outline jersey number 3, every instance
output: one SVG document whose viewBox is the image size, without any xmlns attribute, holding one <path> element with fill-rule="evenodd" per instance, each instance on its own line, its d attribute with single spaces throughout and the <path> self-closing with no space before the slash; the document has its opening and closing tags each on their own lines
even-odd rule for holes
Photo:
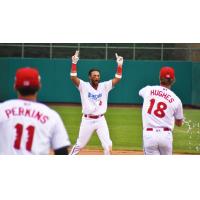
<svg viewBox="0 0 200 200">
<path fill-rule="evenodd" d="M 19 123 L 15 125 L 16 133 L 16 138 L 14 144 L 14 148 L 16 149 L 20 149 L 21 142 L 23 131 L 23 125 Z M 33 139 L 35 127 L 30 125 L 26 128 L 28 135 L 28 136 L 26 144 L 26 149 L 27 151 L 31 151 L 31 150 Z"/>
<path fill-rule="evenodd" d="M 167 109 L 167 105 L 163 102 L 159 102 L 158 101 L 156 110 L 154 110 L 154 115 L 160 118 L 163 118 L 165 115 L 164 109 L 165 110 Z M 152 113 L 152 109 L 153 109 L 155 103 L 155 99 L 151 99 L 150 101 L 150 105 L 148 111 L 146 112 L 150 114 Z"/>
</svg>

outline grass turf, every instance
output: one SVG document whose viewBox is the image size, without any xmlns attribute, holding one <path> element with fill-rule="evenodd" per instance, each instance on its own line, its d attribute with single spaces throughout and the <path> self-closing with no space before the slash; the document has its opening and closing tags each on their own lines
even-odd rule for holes
<svg viewBox="0 0 200 200">
<path fill-rule="evenodd" d="M 110 132 L 110 136 L 112 140 L 113 144 L 113 149 L 134 150 L 142 150 L 142 125 L 141 108 L 129 107 L 109 107 L 105 116 L 107 121 Z M 175 127 L 173 132 L 174 140 L 173 144 L 174 146 L 173 150 L 176 153 L 200 154 L 200 110 L 196 109 L 184 109 L 184 114 L 188 123 L 186 123 L 181 127 Z M 62 118 L 69 135 L 70 139 L 73 145 L 75 143 L 78 136 L 79 128 L 81 120 L 82 115 L 80 106 L 62 106 L 50 106 L 60 114 Z M 101 144 L 95 132 L 87 145 L 87 148 L 91 148 L 102 149 Z"/>
</svg>

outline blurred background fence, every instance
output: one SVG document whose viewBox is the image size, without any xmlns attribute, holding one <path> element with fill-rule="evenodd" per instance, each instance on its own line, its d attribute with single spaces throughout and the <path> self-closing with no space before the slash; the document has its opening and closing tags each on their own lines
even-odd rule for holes
<svg viewBox="0 0 200 200">
<path fill-rule="evenodd" d="M 10 57 L 33 58 L 66 58 L 71 57 L 76 49 L 80 50 L 81 59 L 105 59 L 103 60 L 115 59 L 114 54 L 117 50 L 118 53 L 126 58 L 126 60 L 175 60 L 200 61 L 200 43 L 0 43 L 0 57 Z"/>
</svg>

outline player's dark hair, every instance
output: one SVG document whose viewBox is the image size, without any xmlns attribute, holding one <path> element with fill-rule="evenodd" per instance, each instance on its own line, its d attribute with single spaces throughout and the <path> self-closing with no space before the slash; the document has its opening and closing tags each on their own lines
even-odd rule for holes
<svg viewBox="0 0 200 200">
<path fill-rule="evenodd" d="M 98 71 L 100 74 L 100 70 L 96 68 L 93 68 L 89 70 L 88 75 L 91 76 L 91 73 L 94 71 Z"/>
<path fill-rule="evenodd" d="M 160 78 L 160 82 L 162 85 L 169 86 L 173 85 L 175 83 L 175 79 L 167 78 Z"/>
<path fill-rule="evenodd" d="M 19 95 L 24 96 L 35 95 L 39 90 L 39 88 L 37 87 L 20 87 L 22 88 L 18 88 L 17 91 L 21 94 Z"/>
</svg>

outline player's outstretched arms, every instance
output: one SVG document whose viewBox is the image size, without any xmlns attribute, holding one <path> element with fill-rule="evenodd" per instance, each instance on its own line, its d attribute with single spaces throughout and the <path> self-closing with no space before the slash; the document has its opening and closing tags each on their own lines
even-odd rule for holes
<svg viewBox="0 0 200 200">
<path fill-rule="evenodd" d="M 183 123 L 183 119 L 175 119 L 175 122 L 176 126 L 181 127 Z"/>
<path fill-rule="evenodd" d="M 72 62 L 71 73 L 70 74 L 72 82 L 78 87 L 80 83 L 80 80 L 77 76 L 77 63 L 79 59 L 79 51 L 76 51 L 74 56 L 72 56 Z"/>
<path fill-rule="evenodd" d="M 121 80 L 122 76 L 122 71 L 123 61 L 123 57 L 119 56 L 118 55 L 116 52 L 115 56 L 116 54 L 116 61 L 118 65 L 117 70 L 117 74 L 116 72 L 115 77 L 116 78 L 112 79 L 112 85 L 113 87 Z"/>
</svg>

